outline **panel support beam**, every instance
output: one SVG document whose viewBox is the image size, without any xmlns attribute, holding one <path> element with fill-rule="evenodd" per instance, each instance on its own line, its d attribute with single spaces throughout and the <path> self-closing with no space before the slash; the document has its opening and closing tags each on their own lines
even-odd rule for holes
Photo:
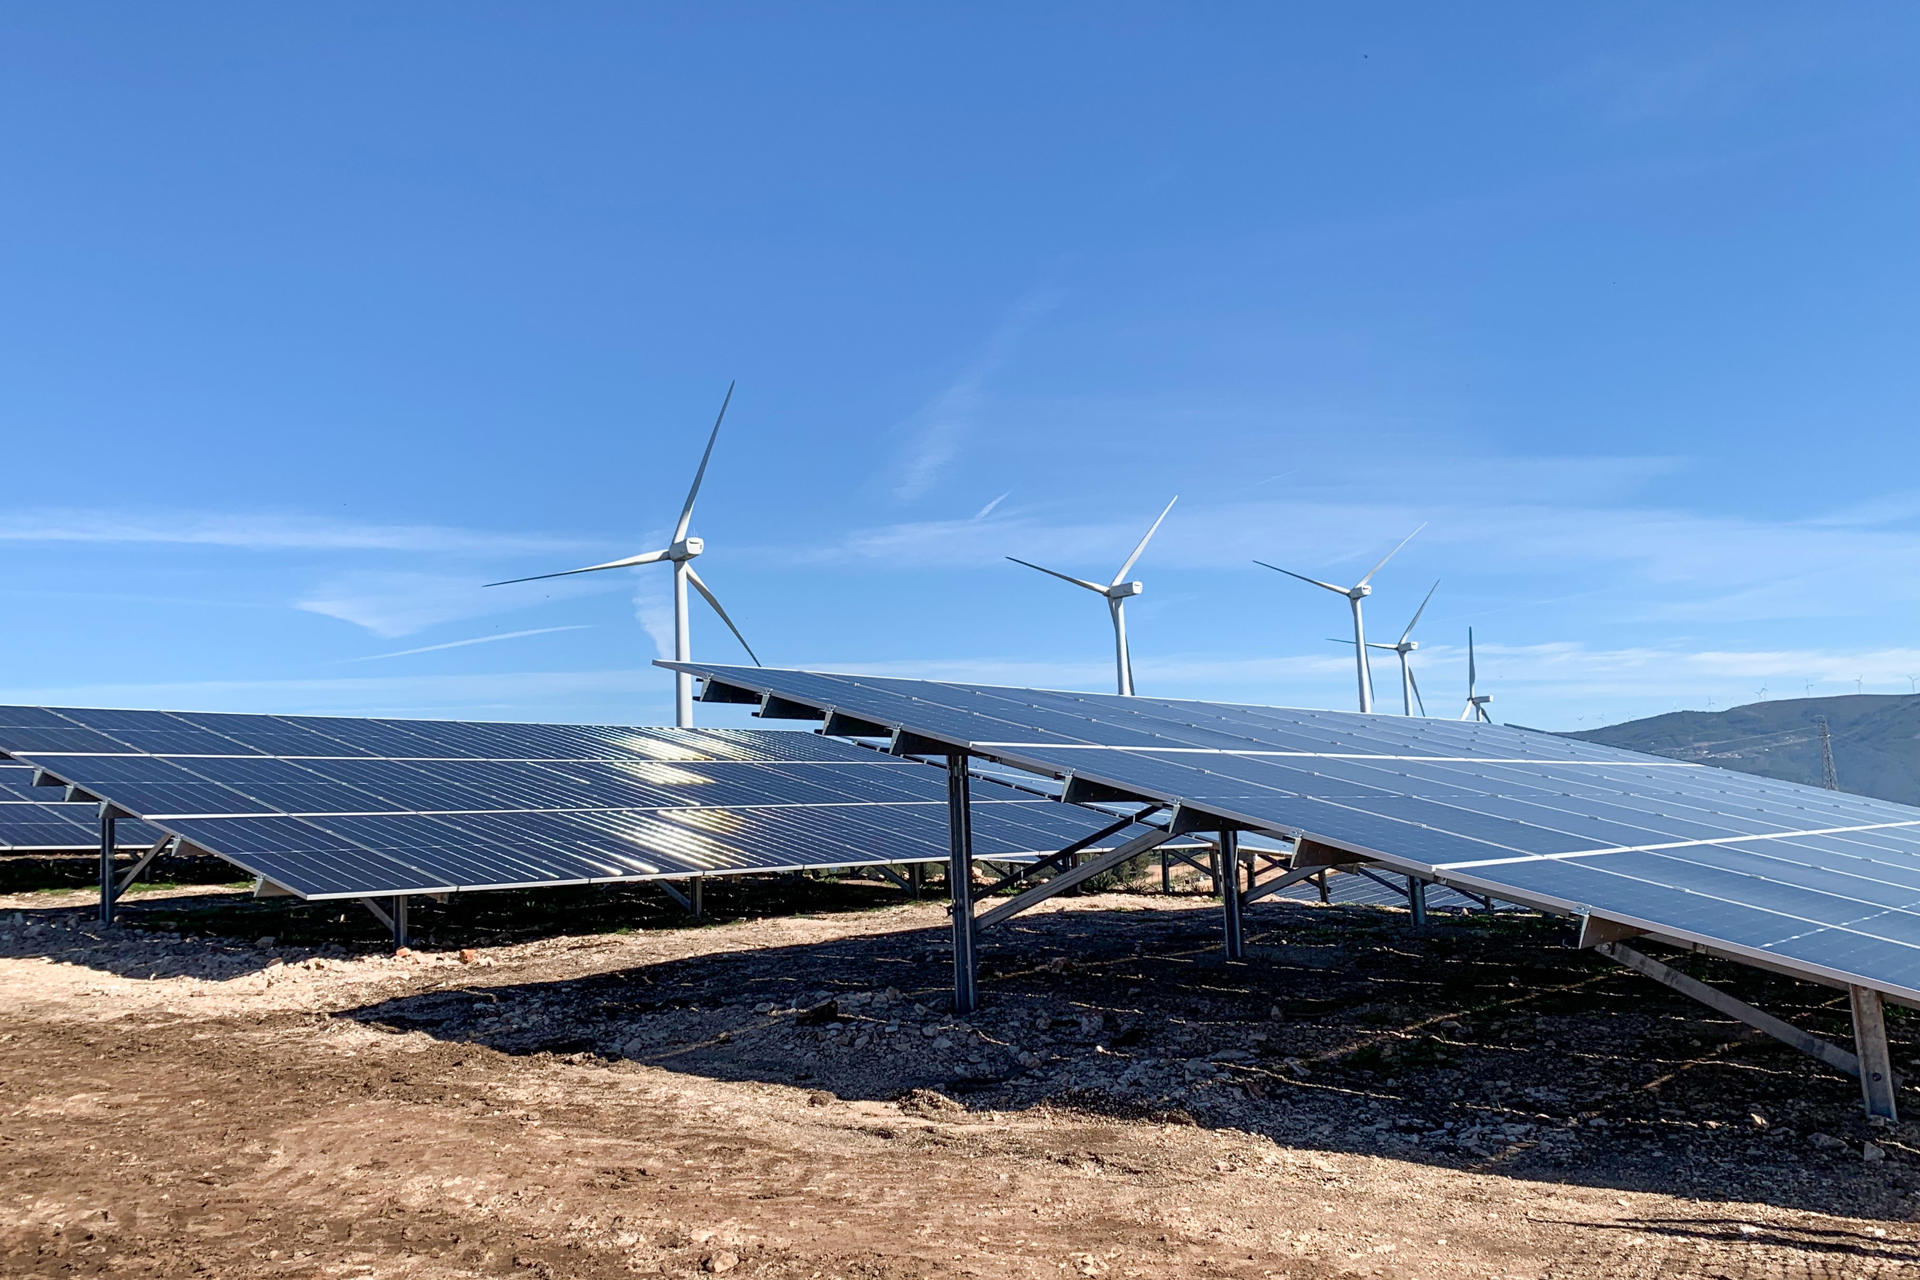
<svg viewBox="0 0 1920 1280">
<path fill-rule="evenodd" d="M 124 894 L 139 878 L 159 855 L 171 845 L 177 846 L 177 837 L 163 836 L 141 855 L 132 867 L 120 876 L 114 889 L 115 900 Z"/>
<path fill-rule="evenodd" d="M 104 927 L 114 924 L 114 911 L 117 894 L 113 863 L 116 846 L 116 819 L 113 808 L 103 802 L 99 807 L 98 829 L 99 833 L 99 884 L 100 890 L 99 921 Z"/>
<path fill-rule="evenodd" d="M 982 929 L 998 924 L 1074 887 L 1082 882 L 1143 854 L 1174 838 L 1172 833 L 1160 830 L 1150 830 L 1119 846 L 1084 862 L 978 916 L 975 928 Z"/>
<path fill-rule="evenodd" d="M 965 752 L 955 752 L 947 756 L 948 823 L 950 840 L 948 872 L 952 932 L 954 1007 L 956 1014 L 971 1014 L 977 1007 L 977 970 L 975 956 L 976 924 L 973 911 L 972 848 L 969 759 Z"/>
<path fill-rule="evenodd" d="M 1867 1114 L 1894 1122 L 1898 1120 L 1894 1078 L 1887 1041 L 1883 998 L 1877 990 L 1850 985 L 1849 990 L 1858 1072 Z"/>
<path fill-rule="evenodd" d="M 1295 867 L 1258 885 L 1242 894 L 1242 906 L 1262 899 L 1294 885 L 1324 875 L 1325 867 L 1317 865 Z"/>
<path fill-rule="evenodd" d="M 1597 953 L 1766 1034 L 1848 1076 L 1861 1077 L 1860 1059 L 1854 1054 L 1779 1019 L 1724 992 L 1649 957 L 1618 942 L 1598 942 L 1591 948 Z M 1885 1054 L 1884 1025 L 1880 1027 L 1879 1049 Z M 1890 1070 L 1886 1106 L 1892 1106 Z"/>
<path fill-rule="evenodd" d="M 408 898 L 402 894 L 383 897 L 363 897 L 358 900 L 375 918 L 390 929 L 395 950 L 409 946 Z"/>
<path fill-rule="evenodd" d="M 1245 946 L 1242 913 L 1243 895 L 1240 874 L 1239 832 L 1224 827 L 1219 833 L 1218 853 L 1223 874 L 1218 879 L 1223 906 L 1223 945 L 1226 958 L 1235 961 L 1245 959 Z"/>
<path fill-rule="evenodd" d="M 1160 806 L 1152 806 L 1136 815 L 1121 817 L 1100 830 L 1072 843 L 1054 854 L 1030 864 L 1015 867 L 999 879 L 979 890 L 976 897 L 987 897 L 1046 871 L 1068 865 L 1082 852 L 1123 830 L 1128 826 L 1151 816 L 1159 810 Z"/>
</svg>

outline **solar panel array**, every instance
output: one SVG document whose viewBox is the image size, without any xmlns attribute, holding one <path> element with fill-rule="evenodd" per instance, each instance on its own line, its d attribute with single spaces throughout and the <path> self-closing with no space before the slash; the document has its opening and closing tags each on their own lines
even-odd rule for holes
<svg viewBox="0 0 1920 1280">
<path fill-rule="evenodd" d="M 99 839 L 97 805 L 64 801 L 59 790 L 32 786 L 32 768 L 20 765 L 0 765 L 0 854 L 70 853 L 97 849 Z M 120 823 L 115 842 L 122 847 L 150 847 L 161 835 L 143 822 Z"/>
<path fill-rule="evenodd" d="M 306 898 L 363 897 L 933 861 L 948 856 L 943 772 L 806 732 L 759 730 L 697 730 L 17 707 L 0 707 L 0 751 Z M 987 781 L 974 782 L 976 852 L 983 858 L 1010 858 L 1058 849 L 1103 827 L 1108 820 Z"/>
<path fill-rule="evenodd" d="M 892 726 L 1034 772 L 1089 781 L 1129 795 L 1176 803 L 1192 813 L 1274 835 L 1303 836 L 1411 872 L 1532 906 L 1595 915 L 1663 936 L 1920 1000 L 1920 809 L 1497 725 L 1418 718 L 687 664 L 717 684 Z"/>
</svg>

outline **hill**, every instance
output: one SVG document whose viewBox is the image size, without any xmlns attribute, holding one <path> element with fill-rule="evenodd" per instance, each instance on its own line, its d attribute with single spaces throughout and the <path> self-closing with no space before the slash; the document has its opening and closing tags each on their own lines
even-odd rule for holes
<svg viewBox="0 0 1920 1280">
<path fill-rule="evenodd" d="M 1838 782 L 1843 790 L 1920 806 L 1920 696 L 1851 695 L 1767 701 L 1716 712 L 1677 712 L 1566 735 L 1596 743 L 1725 767 L 1790 781 L 1820 785 L 1822 776 L 1817 718 L 1823 716 L 1829 721 Z"/>
</svg>

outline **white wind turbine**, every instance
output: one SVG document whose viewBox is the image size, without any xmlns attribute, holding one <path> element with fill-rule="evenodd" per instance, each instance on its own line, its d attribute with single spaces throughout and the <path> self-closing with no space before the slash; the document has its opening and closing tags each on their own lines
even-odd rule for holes
<svg viewBox="0 0 1920 1280">
<path fill-rule="evenodd" d="M 667 561 L 673 565 L 674 597 L 675 659 L 683 663 L 691 661 L 688 589 L 689 583 L 704 598 L 758 666 L 758 657 L 708 586 L 692 567 L 691 561 L 704 552 L 704 540 L 688 534 L 697 495 L 735 386 L 730 383 L 668 547 L 582 568 L 487 584 L 493 587 Z M 685 672 L 675 672 L 677 727 L 692 727 L 693 677 Z"/>
<path fill-rule="evenodd" d="M 1474 654 L 1473 634 L 1471 626 L 1469 632 L 1468 650 L 1469 664 L 1468 670 L 1469 680 L 1468 698 L 1460 720 L 1477 720 L 1491 723 L 1491 717 L 1486 708 L 1486 704 L 1492 700 L 1491 695 L 1476 695 L 1477 671 Z"/>
<path fill-rule="evenodd" d="M 1410 717 L 1413 713 L 1413 704 L 1418 699 L 1421 715 L 1425 715 L 1424 700 L 1419 691 L 1408 660 L 1409 655 L 1418 648 L 1418 643 L 1411 639 L 1411 634 L 1439 585 L 1437 579 L 1423 600 L 1397 642 L 1393 644 L 1370 642 L 1370 647 L 1395 652 L 1398 658 L 1402 677 L 1403 714 Z"/>
<path fill-rule="evenodd" d="M 1140 581 L 1124 581 L 1178 498 L 1177 494 L 1166 506 L 1108 584 L 1104 585 L 1070 576 L 1017 557 L 1007 556 L 1009 560 L 1102 595 L 1107 601 L 1115 636 L 1117 690 L 1122 695 L 1132 695 L 1134 691 L 1123 607 L 1126 599 L 1141 594 L 1144 588 Z"/>
<path fill-rule="evenodd" d="M 1350 604 L 1353 622 L 1359 704 L 1359 710 L 1364 713 L 1372 712 L 1372 690 L 1367 657 L 1361 603 L 1371 592 L 1370 580 L 1401 549 L 1427 525 L 1423 523 L 1398 544 L 1354 586 L 1344 587 L 1314 579 L 1256 559 L 1256 564 L 1346 597 Z"/>
</svg>

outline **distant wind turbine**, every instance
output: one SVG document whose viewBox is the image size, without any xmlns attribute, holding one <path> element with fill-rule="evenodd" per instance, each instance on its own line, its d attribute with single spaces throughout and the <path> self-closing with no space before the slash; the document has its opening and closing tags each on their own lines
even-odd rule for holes
<svg viewBox="0 0 1920 1280">
<path fill-rule="evenodd" d="M 1353 622 L 1359 708 L 1362 713 L 1372 712 L 1372 690 L 1367 657 L 1361 602 L 1371 593 L 1370 580 L 1401 549 L 1425 527 L 1423 523 L 1398 544 L 1356 584 L 1350 587 L 1343 587 L 1308 577 L 1256 559 L 1256 564 L 1346 597 L 1350 604 Z"/>
<path fill-rule="evenodd" d="M 704 541 L 689 534 L 695 502 L 735 386 L 730 383 L 668 547 L 582 568 L 486 584 L 499 586 L 669 561 L 673 567 L 675 644 L 675 659 L 681 663 L 691 662 L 688 585 L 698 591 L 758 666 L 758 657 L 708 586 L 692 567 L 691 561 L 704 552 Z M 675 672 L 677 727 L 692 727 L 693 683 L 690 673 Z"/>
<path fill-rule="evenodd" d="M 1492 700 L 1490 695 L 1476 695 L 1477 669 L 1474 653 L 1473 630 L 1469 628 L 1468 654 L 1470 663 L 1468 668 L 1469 684 L 1467 701 L 1460 720 L 1477 720 L 1491 723 L 1491 718 L 1486 709 L 1486 704 Z"/>
<path fill-rule="evenodd" d="M 1104 585 L 1070 576 L 1017 557 L 1007 556 L 1009 560 L 1102 595 L 1107 601 L 1114 632 L 1117 688 L 1120 695 L 1132 695 L 1134 690 L 1124 616 L 1124 600 L 1141 594 L 1144 588 L 1142 582 L 1124 580 L 1178 499 L 1177 494 L 1162 511 L 1108 584 Z"/>
</svg>

